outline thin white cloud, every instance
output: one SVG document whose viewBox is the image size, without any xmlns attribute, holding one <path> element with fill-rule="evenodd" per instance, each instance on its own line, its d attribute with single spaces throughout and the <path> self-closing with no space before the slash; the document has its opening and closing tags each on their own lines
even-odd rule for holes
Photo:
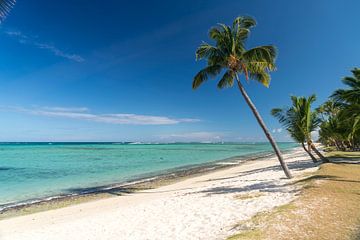
<svg viewBox="0 0 360 240">
<path fill-rule="evenodd" d="M 186 142 L 188 141 L 207 142 L 217 142 L 222 141 L 223 137 L 223 134 L 218 132 L 210 132 L 202 131 L 200 132 L 194 132 L 176 133 L 172 134 L 160 135 L 160 139 L 168 141 L 177 141 L 182 142 L 182 141 Z"/>
<path fill-rule="evenodd" d="M 311 132 L 311 138 L 314 140 L 318 140 L 319 138 L 319 128 L 317 129 L 314 130 L 316 131 Z"/>
<path fill-rule="evenodd" d="M 137 114 L 122 113 L 110 114 L 98 114 L 92 113 L 86 108 L 75 108 L 53 107 L 35 107 L 31 108 L 15 107 L 7 107 L 5 108 L 0 108 L 4 111 L 12 111 L 24 113 L 34 115 L 50 117 L 57 117 L 74 119 L 113 124 L 143 125 L 170 125 L 182 123 L 192 123 L 199 122 L 199 119 L 187 118 L 172 118 L 164 116 L 143 115 Z"/>
<path fill-rule="evenodd" d="M 274 128 L 276 129 L 272 129 L 272 133 L 281 133 L 283 129 L 281 128 Z"/>
<path fill-rule="evenodd" d="M 37 41 L 37 37 L 29 36 L 25 34 L 24 34 L 20 31 L 5 31 L 5 34 L 15 39 L 21 44 L 26 44 L 37 47 L 38 48 L 47 50 L 54 54 L 54 55 L 74 61 L 79 62 L 85 62 L 84 58 L 79 55 L 75 54 L 71 54 L 63 51 L 53 45 L 46 43 Z"/>
<path fill-rule="evenodd" d="M 43 107 L 41 108 L 47 110 L 51 111 L 55 111 L 72 112 L 88 112 L 89 110 L 88 108 L 84 107 L 69 107 L 71 108 L 67 107 Z"/>
</svg>

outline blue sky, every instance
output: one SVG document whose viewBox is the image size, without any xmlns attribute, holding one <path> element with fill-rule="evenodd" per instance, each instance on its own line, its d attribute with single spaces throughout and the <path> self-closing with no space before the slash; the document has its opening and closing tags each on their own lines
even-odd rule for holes
<svg viewBox="0 0 360 240">
<path fill-rule="evenodd" d="M 248 42 L 248 47 L 264 44 L 275 44 L 279 50 L 277 64 L 278 70 L 272 74 L 272 81 L 269 89 L 254 82 L 244 84 L 268 126 L 279 141 L 289 141 L 287 135 L 269 113 L 271 108 L 288 105 L 290 94 L 301 95 L 317 94 L 320 105 L 334 89 L 341 87 L 340 79 L 359 64 L 360 48 L 360 32 L 356 29 L 360 22 L 360 2 L 356 0 L 278 1 L 182 1 L 105 1 L 91 1 L 79 0 L 54 2 L 37 0 L 33 1 L 18 1 L 9 16 L 0 26 L 0 141 L 221 141 L 265 141 L 263 134 L 237 89 L 217 90 L 215 81 L 210 81 L 194 92 L 191 88 L 192 78 L 206 63 L 195 61 L 195 50 L 202 40 L 206 41 L 209 28 L 220 22 L 228 24 L 238 15 L 250 15 L 257 19 L 258 25 L 253 31 Z"/>
</svg>

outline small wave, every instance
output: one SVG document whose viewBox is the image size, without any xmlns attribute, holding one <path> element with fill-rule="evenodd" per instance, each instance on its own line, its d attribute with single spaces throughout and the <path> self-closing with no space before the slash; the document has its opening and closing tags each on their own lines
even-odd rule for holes
<svg viewBox="0 0 360 240">
<path fill-rule="evenodd" d="M 0 171 L 5 171 L 18 169 L 14 167 L 0 167 Z"/>
</svg>

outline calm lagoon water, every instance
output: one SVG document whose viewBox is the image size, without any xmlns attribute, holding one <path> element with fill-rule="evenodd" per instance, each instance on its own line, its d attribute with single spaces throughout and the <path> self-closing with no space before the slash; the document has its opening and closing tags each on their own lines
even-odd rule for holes
<svg viewBox="0 0 360 240">
<path fill-rule="evenodd" d="M 72 193 L 74 189 L 93 187 L 134 180 L 140 177 L 153 176 L 175 168 L 188 167 L 192 165 L 209 163 L 237 156 L 245 156 L 271 152 L 271 146 L 267 143 L 255 143 L 251 144 L 241 143 L 209 144 L 197 143 L 179 144 L 135 144 L 113 143 L 0 143 L 0 209 L 6 205 L 36 199 Z M 298 145 L 293 143 L 279 143 L 281 150 L 288 150 Z"/>
</svg>

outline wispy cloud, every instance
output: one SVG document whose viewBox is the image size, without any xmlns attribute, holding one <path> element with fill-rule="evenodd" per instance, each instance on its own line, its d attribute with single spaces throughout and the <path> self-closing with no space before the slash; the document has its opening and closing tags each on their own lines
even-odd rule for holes
<svg viewBox="0 0 360 240">
<path fill-rule="evenodd" d="M 274 128 L 276 129 L 272 129 L 272 133 L 281 133 L 283 129 L 281 128 Z"/>
<path fill-rule="evenodd" d="M 51 44 L 45 43 L 40 41 L 35 37 L 24 34 L 20 31 L 5 31 L 5 34 L 15 39 L 21 44 L 25 44 L 37 47 L 38 48 L 47 50 L 57 56 L 78 62 L 85 62 L 84 58 L 79 55 L 75 54 L 71 54 L 63 51 Z"/>
<path fill-rule="evenodd" d="M 311 133 L 311 138 L 317 140 L 319 137 L 319 129 L 320 128 L 316 129 L 312 132 Z"/>
<path fill-rule="evenodd" d="M 48 107 L 44 106 L 46 107 L 40 107 L 40 108 L 48 111 L 52 111 L 67 112 L 88 112 L 89 110 L 88 108 L 84 107 Z"/>
<path fill-rule="evenodd" d="M 207 142 L 217 142 L 222 141 L 224 133 L 214 132 L 201 131 L 199 132 L 194 132 L 176 133 L 172 134 L 160 135 L 160 139 L 168 141 L 178 141 L 182 142 L 182 141 L 186 142 L 188 141 Z"/>
<path fill-rule="evenodd" d="M 24 113 L 34 115 L 50 117 L 57 117 L 74 119 L 113 124 L 143 125 L 169 125 L 183 123 L 192 123 L 199 122 L 199 119 L 189 118 L 172 118 L 165 116 L 160 116 L 146 115 L 127 113 L 121 113 L 99 114 L 91 113 L 88 108 L 83 107 L 79 108 L 50 107 L 35 107 L 31 108 L 15 107 L 4 107 L 0 110 L 7 111 L 12 111 Z"/>
</svg>

